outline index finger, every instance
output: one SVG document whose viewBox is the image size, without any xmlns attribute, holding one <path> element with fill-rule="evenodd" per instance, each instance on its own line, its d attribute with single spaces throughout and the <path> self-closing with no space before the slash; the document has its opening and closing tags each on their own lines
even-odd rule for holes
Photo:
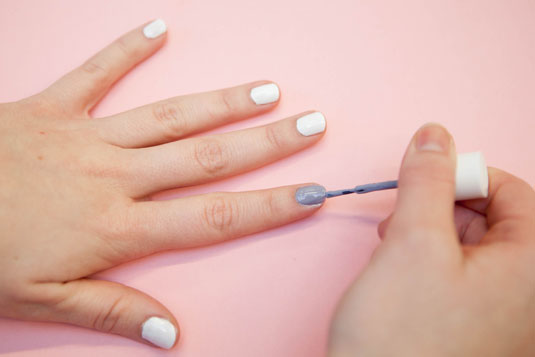
<svg viewBox="0 0 535 357">
<path fill-rule="evenodd" d="M 504 171 L 495 168 L 489 167 L 488 171 L 489 175 L 489 194 L 488 198 L 461 202 L 460 204 L 479 213 L 486 215 L 489 228 L 489 235 L 496 239 L 503 239 L 504 237 L 508 240 L 515 239 L 515 240 L 534 239 L 532 236 L 535 232 L 535 192 L 531 186 L 526 182 Z"/>
<path fill-rule="evenodd" d="M 113 84 L 137 64 L 156 52 L 165 43 L 167 26 L 163 20 L 157 19 L 125 34 L 96 54 L 79 67 L 68 73 L 49 87 L 43 93 L 53 98 L 59 98 L 61 107 L 70 111 L 77 113 L 81 112 L 85 113 L 92 108 L 109 89 Z"/>
</svg>

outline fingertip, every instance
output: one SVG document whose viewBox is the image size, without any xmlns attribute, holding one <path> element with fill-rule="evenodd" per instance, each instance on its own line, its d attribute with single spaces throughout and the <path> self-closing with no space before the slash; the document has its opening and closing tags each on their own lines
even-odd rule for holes
<svg viewBox="0 0 535 357">
<path fill-rule="evenodd" d="M 168 309 L 158 301 L 141 291 L 113 282 L 89 279 L 80 279 L 61 284 L 51 283 L 52 288 L 57 290 L 57 294 L 62 297 L 63 304 L 61 308 L 53 310 L 54 314 L 45 321 L 64 322 L 101 331 L 107 333 L 117 334 L 136 341 L 167 349 L 172 348 L 178 340 L 180 335 L 180 329 L 176 320 Z"/>
<path fill-rule="evenodd" d="M 299 205 L 308 209 L 314 208 L 318 209 L 325 203 L 326 197 L 326 191 L 325 187 L 314 183 L 310 183 L 312 184 L 307 184 L 296 187 L 294 196 L 296 201 Z"/>
<path fill-rule="evenodd" d="M 260 81 L 254 82 L 248 85 L 249 97 L 254 104 L 255 105 L 261 108 L 266 109 L 276 106 L 280 102 L 281 93 L 280 88 L 277 83 L 267 80 Z"/>
<path fill-rule="evenodd" d="M 297 118 L 295 123 L 298 133 L 302 136 L 308 137 L 315 136 L 319 139 L 323 136 L 325 132 L 327 127 L 327 123 L 325 115 L 319 111 L 308 111 L 304 114 Z"/>
<path fill-rule="evenodd" d="M 452 154 L 453 142 L 453 138 L 447 129 L 441 124 L 433 122 L 429 122 L 420 127 L 415 134 L 413 141 L 415 148 L 418 152 L 429 152 L 450 155 Z"/>
<path fill-rule="evenodd" d="M 143 27 L 142 32 L 145 37 L 150 40 L 161 38 L 165 38 L 167 31 L 167 25 L 163 19 L 159 18 L 146 23 Z"/>
<path fill-rule="evenodd" d="M 175 346 L 180 336 L 180 332 L 178 324 L 174 318 L 165 318 L 157 316 L 151 316 L 142 323 L 141 330 L 141 338 L 153 345 L 165 349 L 170 349 Z"/>
<path fill-rule="evenodd" d="M 456 157 L 452 137 L 445 128 L 434 123 L 430 123 L 421 127 L 413 137 L 408 147 L 400 169 L 396 207 L 395 229 L 408 230 L 427 230 L 434 231 L 441 230 L 451 233 L 453 224 L 453 208 L 455 200 L 455 179 Z"/>
<path fill-rule="evenodd" d="M 147 47 L 149 52 L 149 56 L 151 56 L 158 51 L 164 46 L 167 41 L 168 37 L 168 29 L 166 24 L 163 19 L 156 19 L 146 23 L 136 30 L 137 34 L 140 37 Z M 139 35 L 141 32 L 141 36 Z"/>
</svg>

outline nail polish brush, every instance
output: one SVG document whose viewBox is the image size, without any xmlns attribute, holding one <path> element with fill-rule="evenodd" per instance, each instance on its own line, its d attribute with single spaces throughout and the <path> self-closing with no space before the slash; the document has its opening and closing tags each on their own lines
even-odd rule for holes
<svg viewBox="0 0 535 357">
<path fill-rule="evenodd" d="M 392 181 L 387 181 L 367 184 L 355 186 L 354 188 L 338 190 L 326 191 L 324 196 L 327 198 L 335 197 L 343 195 L 355 193 L 356 194 L 362 194 L 382 190 L 392 189 L 397 188 L 398 183 L 397 179 Z"/>
<path fill-rule="evenodd" d="M 482 152 L 458 154 L 455 180 L 456 188 L 455 196 L 456 200 L 464 200 L 482 198 L 488 197 L 488 175 L 487 168 Z M 299 203 L 307 205 L 320 204 L 327 198 L 336 197 L 349 194 L 360 194 L 397 188 L 398 184 L 398 180 L 388 181 L 360 185 L 347 189 L 335 190 L 327 191 L 323 186 L 310 186 L 299 189 L 296 193 L 296 198 Z"/>
</svg>

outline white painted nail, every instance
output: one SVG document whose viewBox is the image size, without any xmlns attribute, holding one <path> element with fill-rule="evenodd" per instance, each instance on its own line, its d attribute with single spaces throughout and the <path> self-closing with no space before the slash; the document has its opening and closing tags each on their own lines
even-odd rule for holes
<svg viewBox="0 0 535 357">
<path fill-rule="evenodd" d="M 167 31 L 167 27 L 163 19 L 157 19 L 145 26 L 143 30 L 143 33 L 146 37 L 151 39 L 156 38 L 161 35 Z"/>
<path fill-rule="evenodd" d="M 297 120 L 297 129 L 302 135 L 307 136 L 315 135 L 324 131 L 326 126 L 326 122 L 325 118 L 323 114 L 319 112 L 315 112 L 306 115 L 302 117 Z"/>
<path fill-rule="evenodd" d="M 278 86 L 274 83 L 270 83 L 256 87 L 251 90 L 250 95 L 251 99 L 258 105 L 271 103 L 275 102 L 279 99 L 280 93 Z"/>
<path fill-rule="evenodd" d="M 177 331 L 175 327 L 171 322 L 166 319 L 161 318 L 157 317 L 151 317 L 145 321 L 142 326 L 142 338 L 152 343 L 157 346 L 162 348 L 169 349 L 174 345 L 176 339 Z"/>
</svg>

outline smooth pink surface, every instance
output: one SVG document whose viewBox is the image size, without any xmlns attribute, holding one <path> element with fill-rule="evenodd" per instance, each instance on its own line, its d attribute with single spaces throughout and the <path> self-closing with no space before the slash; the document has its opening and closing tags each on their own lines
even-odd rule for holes
<svg viewBox="0 0 535 357">
<path fill-rule="evenodd" d="M 268 115 L 223 128 L 229 130 L 257 125 L 310 109 L 322 110 L 328 119 L 328 133 L 320 144 L 288 159 L 249 174 L 186 191 L 192 193 L 220 190 L 237 191 L 312 181 L 334 188 L 395 178 L 403 152 L 413 132 L 426 121 L 440 121 L 455 135 L 458 152 L 483 150 L 490 165 L 507 169 L 533 184 L 535 180 L 534 150 L 535 118 L 535 1 L 432 1 L 424 0 L 390 1 L 231 0 L 221 1 L 2 1 L 0 7 L 0 79 L 0 101 L 13 101 L 41 90 L 122 33 L 150 19 L 163 16 L 169 27 L 168 45 L 122 80 L 93 113 L 97 116 L 104 116 L 167 97 L 228 86 L 259 79 L 277 80 L 283 93 L 280 107 Z M 280 229 L 212 247 L 156 255 L 104 272 L 99 276 L 138 288 L 161 300 L 181 322 L 182 339 L 172 351 L 160 351 L 126 339 L 66 325 L 24 322 L 0 319 L 0 352 L 12 355 L 45 356 L 151 356 L 156 355 L 207 356 L 324 356 L 330 316 L 340 295 L 366 263 L 377 242 L 376 225 L 392 208 L 395 192 L 332 199 L 315 217 Z"/>
</svg>

